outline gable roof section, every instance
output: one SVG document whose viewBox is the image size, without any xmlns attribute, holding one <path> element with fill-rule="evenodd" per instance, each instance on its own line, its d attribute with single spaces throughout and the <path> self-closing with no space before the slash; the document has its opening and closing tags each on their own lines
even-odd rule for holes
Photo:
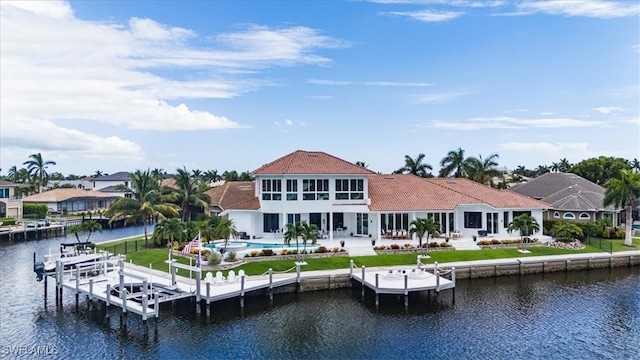
<svg viewBox="0 0 640 360">
<path fill-rule="evenodd" d="M 323 152 L 298 150 L 263 166 L 253 171 L 251 175 L 303 174 L 309 174 L 328 175 L 333 174 L 356 175 L 363 175 L 374 174 L 374 172 L 363 167 L 349 162 Z"/>
<path fill-rule="evenodd" d="M 17 187 L 20 185 L 10 182 L 11 181 L 1 180 L 0 178 L 0 186 L 7 187 Z"/>
<path fill-rule="evenodd" d="M 130 181 L 130 173 L 128 172 L 116 172 L 116 173 L 108 175 L 101 176 L 93 179 L 93 181 Z"/>
<path fill-rule="evenodd" d="M 222 211 L 240 204 L 245 204 L 245 206 L 252 206 L 247 210 L 255 210 L 259 208 L 259 202 L 255 194 L 255 183 L 252 181 L 237 181 L 232 182 L 227 182 L 224 184 L 210 189 L 205 192 L 211 199 L 211 206 L 218 206 Z M 254 204 L 248 204 L 247 201 L 253 200 L 254 198 L 258 204 L 257 208 L 253 209 Z M 243 206 L 236 209 L 245 209 Z"/>
<path fill-rule="evenodd" d="M 547 208 L 549 204 L 506 190 L 499 190 L 465 179 L 431 178 L 426 179 L 406 174 L 395 174 L 391 175 L 369 175 L 368 180 L 369 196 L 371 200 L 370 210 L 375 211 L 418 211 L 441 210 L 452 210 L 461 204 L 478 204 L 485 203 L 497 208 Z"/>
<path fill-rule="evenodd" d="M 38 194 L 31 195 L 22 199 L 24 203 L 54 203 L 65 201 L 76 198 L 101 198 L 105 199 L 112 198 L 118 198 L 118 196 L 98 191 L 93 191 L 89 190 L 60 188 L 58 189 L 54 189 Z"/>
<path fill-rule="evenodd" d="M 539 199 L 550 204 L 552 209 L 568 211 L 600 211 L 605 210 L 614 211 L 613 207 L 603 207 L 604 195 L 605 189 L 601 186 L 572 173 L 547 173 L 538 177 L 532 179 L 528 182 L 512 188 L 512 190 L 524 195 Z"/>
</svg>

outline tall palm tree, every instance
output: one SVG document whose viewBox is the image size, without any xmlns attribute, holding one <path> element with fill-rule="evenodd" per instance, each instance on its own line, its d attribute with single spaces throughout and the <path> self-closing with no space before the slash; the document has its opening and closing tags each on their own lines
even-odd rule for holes
<svg viewBox="0 0 640 360">
<path fill-rule="evenodd" d="M 605 206 L 613 205 L 617 208 L 624 208 L 626 216 L 625 221 L 625 239 L 624 244 L 627 246 L 633 246 L 632 241 L 632 232 L 633 216 L 632 218 L 633 204 L 634 200 L 640 198 L 640 173 L 633 173 L 629 171 L 621 171 L 620 178 L 611 178 L 604 184 L 605 192 L 603 204 Z"/>
<path fill-rule="evenodd" d="M 164 178 L 164 170 L 160 168 L 154 168 L 150 173 L 153 178 L 160 184 Z"/>
<path fill-rule="evenodd" d="M 516 230 L 520 232 L 519 233 L 521 238 L 521 243 L 524 244 L 524 237 L 540 231 L 540 226 L 537 221 L 533 216 L 527 214 L 523 214 L 518 216 L 514 218 L 512 222 L 508 224 L 507 231 L 510 233 Z"/>
<path fill-rule="evenodd" d="M 125 223 L 143 222 L 145 242 L 145 247 L 148 247 L 148 236 L 147 227 L 149 220 L 154 219 L 164 220 L 167 217 L 175 217 L 179 215 L 178 207 L 170 202 L 169 199 L 161 194 L 157 184 L 148 170 L 144 171 L 138 170 L 131 174 L 132 194 L 131 198 L 118 198 L 105 213 L 107 216 L 111 216 L 109 223 L 118 220 L 125 219 Z"/>
<path fill-rule="evenodd" d="M 237 238 L 238 234 L 237 229 L 233 220 L 227 218 L 223 218 L 215 228 L 215 235 L 225 240 L 224 245 L 225 251 L 228 244 L 229 238 Z"/>
<path fill-rule="evenodd" d="M 485 159 L 480 154 L 478 158 L 472 157 L 468 159 L 468 174 L 470 179 L 479 183 L 493 186 L 493 178 L 502 175 L 496 168 L 498 164 L 495 160 L 500 156 L 494 153 Z"/>
<path fill-rule="evenodd" d="M 92 178 L 97 178 L 103 176 L 104 173 L 102 171 L 98 170 L 96 170 L 94 174 L 93 173 Z"/>
<path fill-rule="evenodd" d="M 311 244 L 315 244 L 317 239 L 317 234 L 319 230 L 316 224 L 310 224 L 303 220 L 301 223 L 301 231 L 300 235 L 302 239 L 303 243 L 303 253 L 306 253 L 306 246 L 308 241 L 311 241 Z"/>
<path fill-rule="evenodd" d="M 181 207 L 182 221 L 188 221 L 191 217 L 190 207 L 193 206 L 201 208 L 204 210 L 207 208 L 211 201 L 210 197 L 203 192 L 206 190 L 199 178 L 190 175 L 186 168 L 181 169 L 177 169 L 176 174 L 174 178 L 177 189 L 175 195 L 180 207 Z"/>
<path fill-rule="evenodd" d="M 539 176 L 549 172 L 549 167 L 546 165 L 539 165 L 535 170 L 535 176 Z"/>
<path fill-rule="evenodd" d="M 47 161 L 43 160 L 41 153 L 29 155 L 30 160 L 25 161 L 22 165 L 27 165 L 27 168 L 29 175 L 37 179 L 36 183 L 37 183 L 39 191 L 37 192 L 41 193 L 43 188 L 46 184 L 48 179 L 48 174 L 46 170 L 49 165 L 56 165 L 55 161 Z"/>
<path fill-rule="evenodd" d="M 13 166 L 9 168 L 7 175 L 7 179 L 14 183 L 18 183 L 18 170 L 16 165 L 13 165 Z"/>
<path fill-rule="evenodd" d="M 286 230 L 284 234 L 284 241 L 286 245 L 290 245 L 291 241 L 294 240 L 296 241 L 296 253 L 299 254 L 299 238 L 303 231 L 302 225 L 300 221 L 295 223 L 286 223 Z"/>
<path fill-rule="evenodd" d="M 419 247 L 422 248 L 422 240 L 425 234 L 427 234 L 427 243 L 429 239 L 429 235 L 434 233 L 440 228 L 440 224 L 432 218 L 416 218 L 410 222 L 410 227 L 409 232 L 412 236 L 415 233 L 419 240 Z"/>
<path fill-rule="evenodd" d="M 559 171 L 564 173 L 568 172 L 573 165 L 565 158 L 561 158 L 558 164 L 558 169 Z"/>
<path fill-rule="evenodd" d="M 221 176 L 218 174 L 217 170 L 207 170 L 203 175 L 203 179 L 208 183 L 216 182 L 220 180 L 221 180 Z"/>
<path fill-rule="evenodd" d="M 440 161 L 441 171 L 440 169 L 439 177 L 449 177 L 453 173 L 454 178 L 462 178 L 467 176 L 468 159 L 464 158 L 464 151 L 461 147 L 456 150 L 449 151 L 447 155 Z"/>
<path fill-rule="evenodd" d="M 426 170 L 432 170 L 432 166 L 427 163 L 423 163 L 424 157 L 425 159 L 425 154 L 420 153 L 415 159 L 411 158 L 409 155 L 405 155 L 405 165 L 394 172 L 395 173 L 407 173 L 415 175 L 423 178 L 432 177 L 433 175 Z"/>
</svg>

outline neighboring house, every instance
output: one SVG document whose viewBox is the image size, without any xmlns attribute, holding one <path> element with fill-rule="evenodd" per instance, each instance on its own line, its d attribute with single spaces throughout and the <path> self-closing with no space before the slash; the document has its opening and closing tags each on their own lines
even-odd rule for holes
<svg viewBox="0 0 640 360">
<path fill-rule="evenodd" d="M 248 183 L 244 183 L 246 199 L 223 209 L 220 215 L 233 219 L 238 230 L 257 237 L 267 237 L 284 231 L 287 223 L 303 220 L 315 225 L 332 239 L 336 235 L 370 236 L 377 237 L 389 230 L 408 230 L 413 219 L 421 217 L 433 217 L 440 223 L 443 234 L 458 231 L 464 236 L 469 236 L 485 229 L 490 236 L 508 236 L 507 226 L 514 217 L 523 214 L 531 214 L 542 224 L 542 214 L 549 204 L 506 190 L 499 190 L 465 179 L 438 178 L 430 179 L 401 174 L 381 175 L 362 167 L 322 152 L 296 151 L 259 168 L 251 173 L 256 179 L 253 183 L 253 197 L 248 196 Z"/>
<path fill-rule="evenodd" d="M 88 190 L 92 189 L 93 185 L 93 179 L 89 177 L 90 178 L 86 178 L 75 180 L 59 180 L 49 181 L 46 188 L 49 189 L 56 188 L 56 184 L 58 188 L 65 185 L 70 185 L 75 188 Z"/>
<path fill-rule="evenodd" d="M 129 172 L 118 172 L 113 174 L 101 176 L 93 179 L 92 186 L 92 190 L 97 191 L 105 192 L 120 197 L 131 197 L 131 178 Z"/>
<path fill-rule="evenodd" d="M 544 219 L 568 220 L 582 222 L 594 222 L 602 218 L 608 218 L 615 224 L 619 224 L 620 218 L 619 214 L 620 210 L 610 206 L 604 208 L 603 204 L 605 189 L 601 186 L 572 173 L 546 173 L 527 182 L 513 185 L 510 190 L 548 203 L 550 207 L 544 212 Z"/>
<path fill-rule="evenodd" d="M 46 204 L 50 213 L 62 213 L 66 212 L 71 213 L 90 210 L 106 209 L 110 207 L 115 200 L 120 196 L 103 192 L 87 190 L 77 189 L 60 188 L 50 190 L 23 198 L 23 203 L 42 204 Z"/>
<path fill-rule="evenodd" d="M 15 193 L 15 189 L 20 185 L 4 180 L 0 180 L 0 218 L 5 217 L 12 217 L 17 219 L 22 218 L 23 205 L 22 199 L 16 198 Z"/>
<path fill-rule="evenodd" d="M 211 201 L 209 209 L 209 215 L 214 216 L 218 216 L 220 213 L 234 205 L 240 204 L 252 200 L 256 198 L 255 191 L 255 183 L 252 181 L 235 181 L 233 182 L 224 182 L 220 185 L 212 188 L 204 193 L 210 197 Z"/>
</svg>

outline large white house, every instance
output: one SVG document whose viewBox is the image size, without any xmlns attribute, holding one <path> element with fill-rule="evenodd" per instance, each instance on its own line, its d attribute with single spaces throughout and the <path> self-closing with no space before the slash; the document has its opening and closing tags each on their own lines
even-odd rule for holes
<svg viewBox="0 0 640 360">
<path fill-rule="evenodd" d="M 499 190 L 465 179 L 443 178 L 422 178 L 412 175 L 397 174 L 383 175 L 325 153 L 299 150 L 273 161 L 252 172 L 255 178 L 253 197 L 232 205 L 226 205 L 220 215 L 227 216 L 234 221 L 238 230 L 251 236 L 262 237 L 276 236 L 286 228 L 286 224 L 302 220 L 315 225 L 331 239 L 336 236 L 367 236 L 378 237 L 390 231 L 407 231 L 413 218 L 432 217 L 440 224 L 442 234 L 458 232 L 465 236 L 485 233 L 490 236 L 508 236 L 507 226 L 514 217 L 523 214 L 530 214 L 542 225 L 542 214 L 549 204 L 506 190 Z"/>
</svg>

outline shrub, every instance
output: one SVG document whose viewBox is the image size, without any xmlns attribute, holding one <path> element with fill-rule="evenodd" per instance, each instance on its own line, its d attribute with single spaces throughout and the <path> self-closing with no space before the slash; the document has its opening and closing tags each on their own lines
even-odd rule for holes
<svg viewBox="0 0 640 360">
<path fill-rule="evenodd" d="M 0 218 L 0 222 L 4 223 L 3 224 L 3 226 L 15 225 L 15 219 L 13 218 L 8 218 L 4 217 L 6 218 Z"/>
<path fill-rule="evenodd" d="M 207 256 L 207 260 L 209 265 L 218 265 L 220 264 L 222 260 L 222 256 L 218 253 L 214 251 L 211 251 Z"/>
<path fill-rule="evenodd" d="M 237 260 L 237 256 L 236 252 L 232 251 L 228 253 L 226 259 L 224 259 L 228 262 L 233 262 Z"/>
<path fill-rule="evenodd" d="M 501 240 L 501 243 L 504 244 L 509 244 L 510 242 L 509 240 L 505 239 Z"/>
<path fill-rule="evenodd" d="M 335 253 L 336 253 L 341 251 L 340 247 L 335 247 L 331 250 Z"/>
<path fill-rule="evenodd" d="M 39 219 L 43 219 L 47 216 L 48 210 L 48 206 L 45 204 L 34 204 L 26 203 L 24 204 L 23 205 L 23 214 L 25 218 L 26 218 L 30 217 L 27 215 L 34 215 Z"/>
<path fill-rule="evenodd" d="M 316 253 L 324 253 L 328 252 L 328 250 L 325 246 L 321 246 L 316 249 Z"/>
<path fill-rule="evenodd" d="M 272 249 L 264 249 L 261 251 L 261 255 L 264 256 L 272 256 L 274 254 Z"/>
<path fill-rule="evenodd" d="M 251 257 L 255 257 L 258 256 L 259 252 L 260 251 L 254 250 L 250 252 Z"/>
<path fill-rule="evenodd" d="M 615 238 L 618 239 L 624 239 L 626 235 L 626 233 L 625 229 L 620 229 L 622 228 L 615 230 Z"/>
<path fill-rule="evenodd" d="M 387 247 L 383 244 L 384 245 L 380 245 L 379 248 L 381 250 L 385 250 L 386 248 Z"/>
<path fill-rule="evenodd" d="M 287 255 L 288 251 L 287 249 L 284 249 L 280 250 L 280 251 L 279 255 L 283 256 Z"/>
<path fill-rule="evenodd" d="M 439 246 L 439 244 L 435 241 L 430 242 L 428 245 L 430 246 L 428 247 L 432 247 L 434 248 Z"/>
<path fill-rule="evenodd" d="M 408 249 L 412 247 L 413 246 L 409 243 L 405 243 L 404 246 L 407 250 Z"/>
<path fill-rule="evenodd" d="M 611 237 L 611 232 L 609 228 L 607 228 L 603 230 L 601 236 L 603 237 L 601 238 L 610 239 Z"/>
<path fill-rule="evenodd" d="M 497 239 L 492 239 L 491 242 L 491 244 L 498 245 L 496 244 L 501 244 L 501 241 Z"/>
<path fill-rule="evenodd" d="M 390 247 L 391 249 L 396 250 L 400 249 L 400 246 L 397 244 L 391 244 Z"/>
<path fill-rule="evenodd" d="M 480 240 L 479 242 L 478 240 L 478 245 L 490 245 L 491 243 L 491 241 L 489 240 Z"/>
<path fill-rule="evenodd" d="M 444 241 L 445 242 L 441 242 L 440 245 L 439 243 L 440 247 L 448 247 L 450 246 L 448 242 Z"/>
<path fill-rule="evenodd" d="M 295 250 L 288 250 L 287 253 L 289 255 L 294 255 L 298 254 L 298 251 L 294 249 Z"/>
</svg>

